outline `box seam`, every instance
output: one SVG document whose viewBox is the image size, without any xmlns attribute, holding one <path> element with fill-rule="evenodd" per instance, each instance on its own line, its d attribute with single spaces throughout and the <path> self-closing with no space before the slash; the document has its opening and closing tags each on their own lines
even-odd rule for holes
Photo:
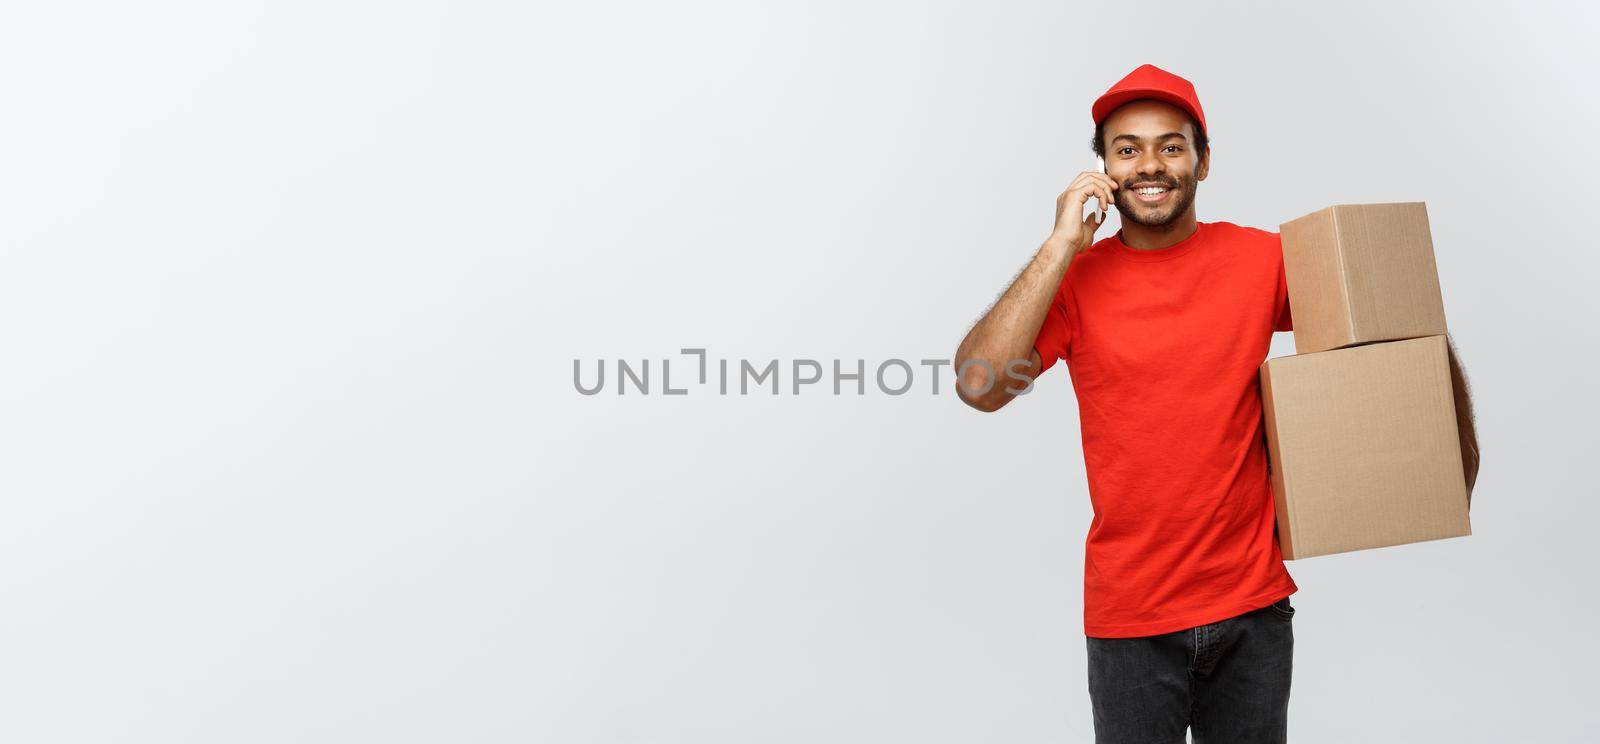
<svg viewBox="0 0 1600 744">
<path fill-rule="evenodd" d="M 1275 494 L 1274 507 L 1280 498 L 1283 502 L 1289 525 L 1289 534 L 1286 536 L 1290 545 L 1289 560 L 1294 560 L 1298 551 L 1297 535 L 1301 534 L 1296 513 L 1288 508 L 1288 486 L 1287 465 L 1284 460 L 1280 441 L 1279 446 L 1268 452 L 1268 465 L 1272 472 L 1268 485 L 1276 491 L 1281 490 L 1282 494 Z M 1263 391 L 1267 398 L 1272 398 L 1274 390 L 1270 360 L 1265 369 Z M 1265 422 L 1271 431 L 1276 429 L 1276 415 L 1271 422 Z M 1264 402 L 1264 409 L 1270 409 L 1276 412 L 1270 400 Z M 1278 461 L 1275 468 L 1272 460 L 1275 453 Z"/>
<path fill-rule="evenodd" d="M 1339 284 L 1341 295 L 1340 299 L 1345 318 L 1348 335 L 1344 341 L 1348 342 L 1360 337 L 1353 311 L 1354 302 L 1350 285 L 1351 278 L 1346 266 L 1345 255 L 1346 246 L 1340 226 L 1340 215 L 1343 205 L 1332 208 L 1334 242 L 1335 242 L 1336 271 L 1340 279 Z"/>
</svg>

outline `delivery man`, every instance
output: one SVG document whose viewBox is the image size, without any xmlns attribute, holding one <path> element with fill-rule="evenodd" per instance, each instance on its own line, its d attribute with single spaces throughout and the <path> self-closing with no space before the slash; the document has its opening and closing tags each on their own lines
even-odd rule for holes
<svg viewBox="0 0 1600 744">
<path fill-rule="evenodd" d="M 1104 172 L 1082 172 L 1058 199 L 1055 229 L 1020 275 L 963 340 L 957 352 L 958 390 L 964 402 L 982 411 L 998 410 L 1059 359 L 1066 362 L 1078 400 L 1085 467 L 1094 512 L 1085 552 L 1084 609 L 1089 685 L 1097 742 L 1182 742 L 1189 727 L 1197 743 L 1285 742 L 1293 647 L 1291 594 L 1297 589 L 1283 562 L 1277 539 L 1257 377 L 1274 331 L 1293 330 L 1279 234 L 1225 222 L 1198 222 L 1194 197 L 1210 166 L 1205 116 L 1191 82 L 1151 65 L 1142 65 L 1093 102 L 1094 151 L 1104 159 Z M 1476 440 L 1463 379 L 1451 353 L 1469 490 L 1477 472 Z M 1091 197 L 1121 212 L 1122 230 L 1095 242 L 1103 215 L 1083 212 Z"/>
</svg>

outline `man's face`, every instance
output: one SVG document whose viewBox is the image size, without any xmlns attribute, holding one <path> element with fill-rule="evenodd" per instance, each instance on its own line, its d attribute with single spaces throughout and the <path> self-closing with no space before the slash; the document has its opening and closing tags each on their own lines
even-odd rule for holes
<svg viewBox="0 0 1600 744">
<path fill-rule="evenodd" d="M 1192 207 L 1198 182 L 1206 177 L 1210 160 L 1194 150 L 1195 133 L 1190 119 L 1180 108 L 1159 101 L 1140 100 L 1119 107 L 1105 121 L 1104 132 L 1106 173 L 1121 185 L 1115 193 L 1116 206 L 1124 219 L 1149 227 L 1163 227 L 1188 212 Z M 1160 189 L 1160 193 L 1140 194 L 1139 190 L 1148 187 Z"/>
</svg>

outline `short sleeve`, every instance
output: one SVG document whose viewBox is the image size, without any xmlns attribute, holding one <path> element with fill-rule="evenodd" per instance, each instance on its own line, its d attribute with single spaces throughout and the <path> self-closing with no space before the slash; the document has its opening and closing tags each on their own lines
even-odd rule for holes
<svg viewBox="0 0 1600 744">
<path fill-rule="evenodd" d="M 1058 290 L 1048 309 L 1034 344 L 1034 349 L 1039 354 L 1041 361 L 1041 374 L 1053 366 L 1056 361 L 1067 356 L 1071 338 L 1069 318 L 1063 299 L 1063 288 Z"/>
<path fill-rule="evenodd" d="M 1278 255 L 1278 280 L 1277 285 L 1274 330 L 1278 332 L 1288 332 L 1293 330 L 1291 309 L 1287 287 L 1286 275 L 1282 255 L 1280 241 L 1280 249 Z"/>
</svg>

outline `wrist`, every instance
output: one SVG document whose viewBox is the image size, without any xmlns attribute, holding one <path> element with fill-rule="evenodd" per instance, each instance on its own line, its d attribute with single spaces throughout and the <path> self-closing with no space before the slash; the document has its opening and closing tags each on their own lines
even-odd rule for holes
<svg viewBox="0 0 1600 744">
<path fill-rule="evenodd" d="M 1080 250 L 1076 240 L 1071 237 L 1057 233 L 1052 233 L 1041 248 L 1040 253 L 1052 259 L 1070 259 Z"/>
</svg>

